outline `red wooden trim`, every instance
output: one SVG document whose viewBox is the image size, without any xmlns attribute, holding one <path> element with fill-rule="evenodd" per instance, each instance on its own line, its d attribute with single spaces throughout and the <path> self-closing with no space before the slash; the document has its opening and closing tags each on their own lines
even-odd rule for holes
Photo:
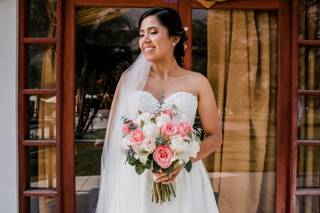
<svg viewBox="0 0 320 213">
<path fill-rule="evenodd" d="M 167 0 L 167 2 L 173 2 L 171 3 L 166 3 L 166 0 L 154 0 L 150 1 L 140 0 L 131 1 L 127 0 L 111 0 L 107 1 L 103 0 L 89 0 L 91 1 L 85 0 L 74 0 L 76 6 L 89 6 L 108 7 L 117 7 L 132 8 L 161 7 L 169 7 L 177 9 L 178 7 L 178 1 L 180 0 Z"/>
<path fill-rule="evenodd" d="M 23 192 L 23 196 L 28 196 L 26 197 L 34 196 L 38 196 L 51 197 L 55 197 L 57 195 L 57 191 L 52 189 L 53 190 L 47 189 L 35 189 L 33 190 L 26 190 Z"/>
<path fill-rule="evenodd" d="M 38 95 L 38 94 L 41 95 L 55 95 L 56 93 L 56 89 L 22 89 L 22 93 L 26 95 L 31 94 L 29 95 L 33 94 Z"/>
<path fill-rule="evenodd" d="M 75 41 L 75 16 L 76 18 L 74 0 L 69 0 L 64 2 L 64 17 L 63 28 L 64 32 L 63 39 L 63 57 L 61 61 L 63 65 L 62 79 L 62 92 L 63 96 L 61 96 L 62 112 L 64 116 L 61 119 L 61 146 L 61 162 L 63 162 L 61 169 L 63 177 L 62 186 L 62 208 L 65 212 L 76 213 L 75 200 L 75 171 L 74 148 L 74 95 L 75 87 L 74 82 L 76 77 L 75 74 L 75 52 L 76 48 Z"/>
<path fill-rule="evenodd" d="M 62 91 L 62 81 L 61 77 L 62 73 L 62 0 L 57 0 L 56 13 L 56 65 L 57 69 L 56 70 L 56 90 L 57 94 L 56 101 L 56 129 L 57 139 L 56 143 L 57 143 L 56 151 L 56 155 L 57 187 L 57 212 L 59 213 L 63 212 L 62 205 L 63 202 L 62 197 L 62 161 L 62 157 L 61 153 L 62 151 L 61 128 L 61 120 L 62 115 L 61 111 L 62 105 L 61 107 Z"/>
<path fill-rule="evenodd" d="M 55 44 L 56 42 L 56 38 L 52 37 L 54 38 L 22 38 L 22 42 L 26 44 L 35 44 L 33 43 L 38 44 Z"/>
<path fill-rule="evenodd" d="M 57 144 L 55 140 L 23 140 L 22 143 L 24 146 L 56 146 L 56 144 Z"/>
<path fill-rule="evenodd" d="M 19 29 L 19 48 L 18 52 L 19 56 L 18 61 L 19 61 L 18 66 L 18 148 L 19 162 L 18 166 L 19 172 L 19 213 L 26 213 L 29 208 L 29 204 L 26 199 L 23 195 L 23 192 L 27 186 L 27 177 L 26 173 L 27 163 L 27 159 L 24 147 L 22 141 L 25 136 L 25 131 L 24 127 L 26 122 L 25 109 L 24 104 L 25 106 L 24 97 L 22 91 L 24 87 L 25 61 L 25 56 L 24 58 L 25 52 L 24 45 L 22 39 L 24 36 L 25 28 L 24 21 L 24 15 L 25 1 L 21 0 L 19 4 L 19 24 L 20 22 Z"/>
<path fill-rule="evenodd" d="M 267 10 L 268 9 L 277 9 L 281 7 L 281 0 L 258 0 L 260 1 L 254 0 L 230 0 L 225 2 L 217 3 L 210 8 L 211 9 L 259 9 Z M 202 5 L 196 0 L 192 0 L 192 8 L 203 9 L 207 9 Z"/>
<path fill-rule="evenodd" d="M 290 22 L 289 5 L 288 1 L 281 1 L 278 12 L 278 75 L 277 84 L 278 88 L 277 99 L 277 118 L 278 116 L 277 128 L 276 161 L 276 187 L 275 208 L 277 213 L 288 212 L 289 188 L 290 170 L 289 166 L 290 152 L 287 150 L 290 146 L 290 131 L 289 131 L 292 120 L 290 119 L 291 115 L 291 97 L 288 93 L 292 86 L 291 79 L 292 73 L 291 75 L 290 52 Z"/>
<path fill-rule="evenodd" d="M 184 26 L 188 27 L 188 31 L 186 32 L 188 40 L 187 43 L 187 50 L 186 48 L 185 53 L 184 62 L 185 68 L 191 70 L 192 68 L 192 8 L 190 7 L 191 3 L 191 0 L 180 0 L 179 3 L 179 8 L 178 10 L 182 20 L 183 26 Z"/>
<path fill-rule="evenodd" d="M 291 133 L 290 156 L 290 177 L 289 182 L 290 180 L 289 203 L 289 212 L 293 213 L 296 212 L 296 189 L 297 181 L 296 177 L 297 167 L 297 153 L 298 155 L 297 148 L 297 114 L 298 109 L 297 108 L 298 98 L 297 94 L 298 84 L 298 66 L 299 68 L 298 59 L 298 35 L 299 13 L 298 15 L 299 9 L 299 5 L 298 0 L 292 0 L 292 23 L 291 28 L 292 26 L 291 47 L 292 50 L 291 55 L 291 67 L 292 72 L 291 77 L 292 77 L 291 92 L 292 101 L 291 102 Z"/>
<path fill-rule="evenodd" d="M 298 44 L 299 46 L 312 47 L 320 47 L 320 40 L 298 40 Z"/>
<path fill-rule="evenodd" d="M 320 196 L 320 188 L 300 188 L 302 189 L 297 189 L 296 194 L 298 196 Z"/>
<path fill-rule="evenodd" d="M 316 96 L 320 96 L 320 90 L 298 90 L 298 95 L 303 95 Z"/>
<path fill-rule="evenodd" d="M 319 146 L 320 144 L 320 140 L 298 140 L 297 143 L 297 145 L 301 146 L 304 145 Z"/>
</svg>

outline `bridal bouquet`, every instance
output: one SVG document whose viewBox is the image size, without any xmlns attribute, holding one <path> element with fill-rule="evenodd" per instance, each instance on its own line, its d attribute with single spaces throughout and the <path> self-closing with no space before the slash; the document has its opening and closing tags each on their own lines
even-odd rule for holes
<svg viewBox="0 0 320 213">
<path fill-rule="evenodd" d="M 173 104 L 171 108 L 163 109 L 159 109 L 151 113 L 139 111 L 139 114 L 135 120 L 129 119 L 125 116 L 122 117 L 123 123 L 122 129 L 123 135 L 121 142 L 122 147 L 127 151 L 127 162 L 131 165 L 135 167 L 135 171 L 140 175 L 147 169 L 151 170 L 154 173 L 163 172 L 170 176 L 175 169 L 182 166 L 189 172 L 190 172 L 192 166 L 191 157 L 195 159 L 200 148 L 200 138 L 201 128 L 193 128 L 191 124 L 186 121 L 186 115 L 179 113 L 176 106 Z M 176 196 L 173 184 L 164 184 L 153 182 L 152 201 L 158 203 L 163 203 L 170 200 L 172 196 Z"/>
</svg>

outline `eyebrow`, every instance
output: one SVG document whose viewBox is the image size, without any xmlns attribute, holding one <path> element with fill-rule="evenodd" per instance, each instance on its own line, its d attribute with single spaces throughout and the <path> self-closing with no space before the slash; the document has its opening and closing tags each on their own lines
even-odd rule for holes
<svg viewBox="0 0 320 213">
<path fill-rule="evenodd" d="M 147 30 L 156 29 L 158 29 L 158 27 L 154 26 L 150 26 L 152 27 L 148 27 Z M 143 32 L 145 30 L 141 30 L 138 32 Z"/>
</svg>

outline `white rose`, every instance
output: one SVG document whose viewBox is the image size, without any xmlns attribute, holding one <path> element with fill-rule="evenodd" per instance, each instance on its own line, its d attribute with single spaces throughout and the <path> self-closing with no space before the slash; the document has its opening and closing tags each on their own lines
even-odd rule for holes
<svg viewBox="0 0 320 213">
<path fill-rule="evenodd" d="M 144 136 L 148 137 L 152 137 L 155 138 L 159 136 L 160 134 L 160 127 L 153 123 L 153 122 L 149 122 L 145 124 L 142 129 Z"/>
<path fill-rule="evenodd" d="M 179 164 L 187 163 L 188 162 L 190 158 L 189 149 L 189 144 L 183 140 L 183 138 L 179 135 L 175 135 L 171 137 L 171 142 L 170 146 L 173 151 L 174 149 L 174 154 L 173 161 L 177 160 L 177 159 L 179 160 Z"/>
<path fill-rule="evenodd" d="M 171 149 L 175 151 L 176 152 L 188 152 L 189 148 L 188 150 L 188 143 L 186 143 L 180 135 L 175 135 L 170 138 L 171 143 L 170 145 Z"/>
<path fill-rule="evenodd" d="M 156 122 L 157 126 L 161 127 L 163 125 L 166 123 L 167 123 L 171 120 L 169 115 L 165 114 L 162 113 L 160 116 L 156 117 Z"/>
<path fill-rule="evenodd" d="M 145 112 L 141 114 L 136 118 L 136 124 L 137 122 L 140 126 L 141 125 L 141 121 L 144 121 L 142 122 L 146 123 L 150 122 L 151 116 L 151 114 L 147 112 Z"/>
<path fill-rule="evenodd" d="M 135 152 L 134 157 L 139 160 L 143 163 L 145 164 L 147 160 L 147 158 L 149 154 L 145 149 L 143 145 L 143 143 L 139 144 L 133 144 L 132 147 L 133 151 Z"/>
<path fill-rule="evenodd" d="M 142 162 L 144 164 L 146 164 L 148 157 L 149 153 L 145 152 L 140 152 L 138 155 L 138 157 L 141 163 Z"/>
<path fill-rule="evenodd" d="M 189 154 L 192 158 L 196 158 L 198 153 L 200 149 L 200 147 L 199 143 L 195 141 L 191 141 L 189 144 Z"/>
<path fill-rule="evenodd" d="M 129 150 L 130 148 L 131 143 L 128 137 L 125 137 L 121 139 L 121 147 L 125 150 Z"/>
<path fill-rule="evenodd" d="M 150 137 L 147 137 L 147 139 L 146 137 L 142 143 L 145 151 L 149 153 L 149 154 L 153 152 L 156 147 L 156 143 L 154 138 Z"/>
<path fill-rule="evenodd" d="M 179 160 L 179 164 L 187 163 L 190 159 L 190 156 L 188 152 L 182 152 L 180 153 L 175 153 L 174 157 L 173 157 L 172 161 L 174 161 L 178 159 Z"/>
<path fill-rule="evenodd" d="M 135 153 L 140 153 L 138 152 L 144 151 L 144 148 L 142 143 L 138 144 L 134 144 L 134 142 L 131 146 L 133 150 Z"/>
</svg>

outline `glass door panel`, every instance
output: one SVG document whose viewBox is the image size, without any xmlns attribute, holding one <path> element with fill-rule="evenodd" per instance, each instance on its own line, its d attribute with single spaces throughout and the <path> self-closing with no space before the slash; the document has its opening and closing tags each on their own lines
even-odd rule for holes
<svg viewBox="0 0 320 213">
<path fill-rule="evenodd" d="M 28 212 L 33 213 L 56 213 L 57 211 L 56 198 L 46 197 L 30 197 L 29 200 L 30 209 L 28 209 Z"/>
<path fill-rule="evenodd" d="M 137 26 L 139 17 L 146 9 L 117 8 L 89 7 L 77 7 L 76 50 L 76 89 L 75 98 L 76 102 L 75 107 L 75 140 L 76 182 L 76 211 L 85 213 L 94 212 L 98 196 L 99 179 L 100 171 L 100 162 L 109 112 L 115 89 L 121 74 L 135 59 L 140 51 L 138 45 L 138 31 Z"/>
<path fill-rule="evenodd" d="M 222 148 L 205 160 L 206 167 L 212 180 L 212 186 L 216 196 L 220 212 L 224 213 L 235 212 L 241 213 L 256 212 L 275 212 L 275 159 L 276 133 L 277 67 L 277 15 L 276 11 L 234 10 L 212 10 L 194 9 L 192 13 L 192 57 L 193 69 L 202 72 L 209 80 L 213 88 L 222 121 L 223 131 L 223 143 Z"/>
<path fill-rule="evenodd" d="M 320 39 L 320 35 L 319 30 L 320 26 L 319 24 L 320 20 L 320 16 L 319 12 L 320 8 L 320 1 L 318 0 L 299 0 L 299 11 L 297 11 L 299 14 L 299 33 L 298 35 L 299 39 L 318 40 Z"/>
<path fill-rule="evenodd" d="M 25 9 L 26 15 L 26 19 L 28 27 L 26 29 L 26 37 L 53 37 L 55 36 L 56 20 L 56 13 L 57 1 L 55 0 L 40 1 L 38 0 L 29 0 L 27 5 Z"/>
</svg>

